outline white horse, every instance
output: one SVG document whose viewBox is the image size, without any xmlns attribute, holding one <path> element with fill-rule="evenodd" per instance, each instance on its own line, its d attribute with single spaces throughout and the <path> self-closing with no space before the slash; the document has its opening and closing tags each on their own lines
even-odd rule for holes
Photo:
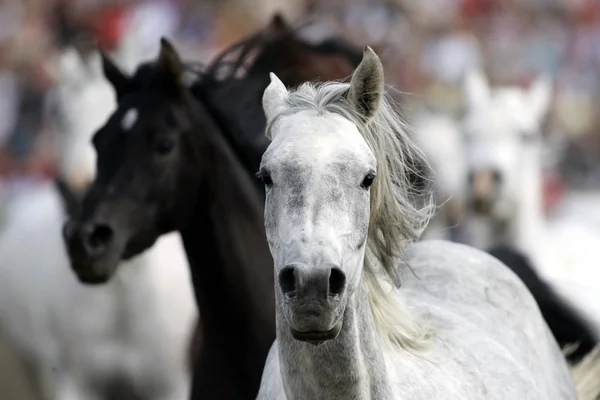
<svg viewBox="0 0 600 400">
<path fill-rule="evenodd" d="M 465 186 L 464 177 L 466 173 L 466 161 L 464 157 L 464 149 L 460 124 L 449 114 L 424 109 L 417 113 L 412 125 L 414 133 L 414 140 L 418 146 L 425 154 L 433 172 L 433 179 L 436 195 L 436 203 L 440 210 L 430 222 L 421 239 L 450 239 L 456 241 L 463 241 L 460 223 L 463 219 L 465 199 Z"/>
<path fill-rule="evenodd" d="M 527 92 L 517 87 L 501 87 L 491 90 L 481 71 L 472 71 L 465 81 L 465 89 L 468 100 L 468 108 L 464 119 L 465 141 L 470 179 L 469 188 L 470 206 L 476 216 L 475 224 L 479 229 L 474 238 L 486 238 L 477 246 L 486 247 L 499 242 L 513 246 L 528 256 L 539 273 L 564 297 L 594 323 L 596 331 L 600 334 L 600 269 L 597 264 L 600 259 L 600 226 L 596 204 L 588 202 L 588 208 L 564 210 L 548 220 L 544 215 L 543 203 L 542 156 L 545 149 L 540 127 L 547 112 L 551 94 L 551 84 L 545 77 L 538 78 Z"/>
<path fill-rule="evenodd" d="M 65 215 L 63 200 L 54 185 L 46 184 L 15 199 L 7 225 L 0 238 L 0 328 L 35 376 L 44 400 L 95 400 L 118 399 L 188 400 L 190 381 L 187 361 L 192 329 L 197 317 L 187 262 L 180 239 L 177 235 L 168 235 L 159 240 L 154 247 L 120 268 L 117 276 L 107 285 L 92 287 L 81 284 L 71 270 L 61 233 Z M 87 67 L 73 50 L 69 50 L 62 56 L 60 79 L 53 95 L 61 117 L 59 125 L 62 136 L 60 174 L 72 191 L 84 190 L 87 183 L 93 181 L 95 170 L 95 154 L 90 142 L 92 135 L 114 109 L 114 93 L 100 71 L 98 54 L 93 55 Z"/>
<path fill-rule="evenodd" d="M 273 258 L 276 280 L 277 338 L 267 358 L 258 399 L 484 399 L 575 400 L 578 395 L 566 363 L 528 290 L 513 273 L 491 256 L 467 246 L 441 241 L 412 243 L 431 214 L 431 206 L 416 210 L 409 199 L 412 189 L 404 170 L 410 157 L 424 162 L 421 154 L 409 140 L 399 118 L 384 91 L 383 68 L 377 55 L 368 47 L 350 83 L 305 84 L 291 93 L 273 73 L 262 101 L 267 120 L 267 135 L 273 140 L 262 159 L 259 175 L 266 187 L 265 222 L 267 238 Z M 589 359 L 592 375 L 598 368 L 599 359 Z M 600 388 L 596 387 L 582 400 L 594 399 Z"/>
<path fill-rule="evenodd" d="M 93 52 L 84 60 L 74 48 L 66 48 L 60 56 L 57 64 L 56 79 L 57 83 L 52 89 L 46 104 L 49 119 L 53 124 L 55 133 L 58 135 L 59 173 L 62 179 L 69 183 L 70 188 L 79 192 L 86 189 L 94 178 L 96 163 L 96 154 L 90 142 L 93 133 L 104 123 L 107 118 L 116 108 L 116 101 L 113 90 L 104 77 L 102 72 L 101 57 L 98 52 Z"/>
</svg>

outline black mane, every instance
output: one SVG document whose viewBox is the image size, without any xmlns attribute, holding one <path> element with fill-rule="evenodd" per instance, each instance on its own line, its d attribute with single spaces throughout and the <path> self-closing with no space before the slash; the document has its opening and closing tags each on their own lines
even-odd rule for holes
<svg viewBox="0 0 600 400">
<path fill-rule="evenodd" d="M 343 57 L 353 69 L 359 64 L 363 51 L 339 39 L 329 39 L 315 45 L 303 41 L 298 35 L 299 27 L 270 26 L 258 33 L 236 43 L 224 51 L 201 72 L 197 74 L 198 78 L 192 86 L 191 90 L 195 98 L 202 102 L 216 120 L 226 138 L 246 169 L 253 174 L 258 170 L 261 158 L 269 143 L 264 134 L 265 120 L 262 108 L 262 95 L 269 82 L 269 73 L 274 72 L 287 86 L 294 86 L 304 82 L 304 76 L 295 70 L 302 65 L 302 56 L 306 54 L 334 55 Z M 263 193 L 262 184 L 256 179 L 257 188 Z"/>
</svg>

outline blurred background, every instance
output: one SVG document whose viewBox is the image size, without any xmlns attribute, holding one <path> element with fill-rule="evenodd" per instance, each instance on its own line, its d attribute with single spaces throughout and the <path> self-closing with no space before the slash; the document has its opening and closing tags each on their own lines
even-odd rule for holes
<svg viewBox="0 0 600 400">
<path fill-rule="evenodd" d="M 600 3 L 592 0 L 480 0 L 378 1 L 338 0 L 294 2 L 271 0 L 252 1 L 166 0 L 129 1 L 89 0 L 1 0 L 0 5 L 0 172 L 4 187 L 7 183 L 22 185 L 36 179 L 45 179 L 53 175 L 55 134 L 43 118 L 44 96 L 53 85 L 52 61 L 66 44 L 74 44 L 84 48 L 98 42 L 105 49 L 115 48 L 125 35 L 134 31 L 150 43 L 157 42 L 156 32 L 166 31 L 188 59 L 207 61 L 226 46 L 264 26 L 273 11 L 280 10 L 292 21 L 310 18 L 315 21 L 305 34 L 317 37 L 335 33 L 360 46 L 367 44 L 378 47 L 386 65 L 388 81 L 413 96 L 405 96 L 406 102 L 427 102 L 447 111 L 459 112 L 461 105 L 460 83 L 465 70 L 474 66 L 484 66 L 492 83 L 527 85 L 540 71 L 550 74 L 556 84 L 547 131 L 569 139 L 563 154 L 569 169 L 595 170 L 600 144 L 598 131 L 600 122 L 596 112 L 600 98 Z M 572 183 L 579 185 L 597 183 L 600 173 L 570 176 Z M 0 197 L 5 198 L 9 192 L 2 188 Z"/>
<path fill-rule="evenodd" d="M 124 36 L 134 31 L 150 43 L 157 42 L 156 32 L 167 32 L 188 60 L 207 61 L 226 46 L 264 26 L 274 11 L 281 10 L 290 21 L 303 21 L 310 18 L 315 22 L 305 30 L 307 36 L 339 35 L 360 46 L 367 44 L 377 47 L 386 65 L 388 81 L 410 95 L 403 98 L 408 103 L 426 102 L 441 109 L 456 113 L 460 112 L 462 99 L 460 85 L 465 70 L 474 66 L 484 66 L 492 84 L 526 85 L 540 72 L 550 73 L 556 86 L 546 132 L 569 139 L 562 151 L 566 173 L 576 170 L 581 173 L 568 175 L 573 185 L 599 184 L 600 174 L 596 169 L 600 143 L 598 109 L 600 98 L 600 3 L 593 0 L 434 0 L 423 1 L 399 0 L 378 1 L 338 0 L 315 1 L 247 0 L 150 0 L 146 1 L 84 0 L 1 0 L 0 5 L 0 176 L 4 185 L 25 185 L 35 179 L 46 179 L 54 174 L 56 134 L 43 118 L 44 96 L 53 85 L 52 61 L 66 44 L 75 44 L 82 49 L 97 42 L 106 49 L 116 48 Z M 0 197 L 5 198 L 11 191 L 3 187 Z"/>
<path fill-rule="evenodd" d="M 600 184 L 600 1 L 591 0 L 262 0 L 0 0 L 0 204 L 6 204 L 16 194 L 54 177 L 57 166 L 59 135 L 47 115 L 47 97 L 57 78 L 56 59 L 66 46 L 73 45 L 84 53 L 98 44 L 107 51 L 116 50 L 127 36 L 135 35 L 139 43 L 148 43 L 149 59 L 153 57 L 160 34 L 166 33 L 187 60 L 206 62 L 234 42 L 264 27 L 275 11 L 281 11 L 289 21 L 312 22 L 303 29 L 303 37 L 317 39 L 332 35 L 340 36 L 359 46 L 369 44 L 379 52 L 386 67 L 387 81 L 403 92 L 401 99 L 405 116 L 409 120 L 421 109 L 435 110 L 459 118 L 465 109 L 462 82 L 466 71 L 476 67 L 483 68 L 492 84 L 527 86 L 543 72 L 552 78 L 555 89 L 543 131 L 553 151 L 550 173 L 553 177 L 555 191 L 576 190 L 597 191 Z M 0 395 L 17 390 L 18 378 L 0 372 Z"/>
</svg>

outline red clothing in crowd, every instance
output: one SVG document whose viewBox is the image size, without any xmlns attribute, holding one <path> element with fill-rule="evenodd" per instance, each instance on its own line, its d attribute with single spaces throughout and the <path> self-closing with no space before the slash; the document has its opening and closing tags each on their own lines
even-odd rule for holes
<svg viewBox="0 0 600 400">
<path fill-rule="evenodd" d="M 109 51 L 115 49 L 118 45 L 124 33 L 126 25 L 126 21 L 128 14 L 128 7 L 122 4 L 112 4 L 105 7 L 97 16 L 94 22 L 94 27 L 97 41 L 102 48 Z"/>
</svg>

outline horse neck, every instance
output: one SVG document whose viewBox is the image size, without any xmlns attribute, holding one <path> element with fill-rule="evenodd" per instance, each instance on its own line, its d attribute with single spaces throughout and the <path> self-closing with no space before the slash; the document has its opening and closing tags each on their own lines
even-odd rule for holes
<svg viewBox="0 0 600 400">
<path fill-rule="evenodd" d="M 274 312 L 272 260 L 266 241 L 261 202 L 256 190 L 234 154 L 220 134 L 211 134 L 211 139 L 195 147 L 196 151 L 203 150 L 201 158 L 209 167 L 210 174 L 203 186 L 190 223 L 180 231 L 192 270 L 193 285 L 201 317 L 202 356 L 211 358 L 200 362 L 199 369 L 206 378 L 199 385 L 207 385 L 211 388 L 197 390 L 207 393 L 223 384 L 238 387 L 246 386 L 248 392 L 257 391 L 260 380 L 260 376 L 268 350 L 274 339 Z M 215 132 L 216 126 L 203 108 L 195 114 L 204 119 L 203 131 L 210 129 Z M 232 377 L 227 382 L 215 381 L 226 376 Z"/>
<path fill-rule="evenodd" d="M 389 382 L 383 350 L 376 330 L 365 283 L 361 280 L 358 289 L 350 296 L 344 315 L 343 328 L 337 338 L 319 346 L 296 341 L 291 335 L 281 308 L 282 297 L 277 295 L 277 338 L 279 349 L 280 368 L 287 398 L 291 400 L 313 398 L 378 399 L 392 399 L 392 389 Z"/>
<path fill-rule="evenodd" d="M 269 83 L 268 74 L 254 76 L 249 76 L 242 80 L 234 79 L 216 84 L 211 82 L 200 82 L 193 88 L 195 97 L 204 100 L 206 106 L 220 126 L 225 127 L 223 134 L 248 172 L 255 173 L 259 169 L 261 158 L 269 143 L 264 133 L 266 122 L 261 104 L 262 93 Z"/>
<path fill-rule="evenodd" d="M 517 191 L 521 196 L 516 205 L 516 211 L 514 217 L 508 222 L 507 233 L 508 237 L 513 239 L 513 244 L 525 251 L 529 250 L 540 241 L 544 231 L 543 198 L 543 187 L 540 149 L 536 147 L 532 146 L 524 150 L 523 163 L 519 171 L 520 179 L 520 186 Z"/>
</svg>

